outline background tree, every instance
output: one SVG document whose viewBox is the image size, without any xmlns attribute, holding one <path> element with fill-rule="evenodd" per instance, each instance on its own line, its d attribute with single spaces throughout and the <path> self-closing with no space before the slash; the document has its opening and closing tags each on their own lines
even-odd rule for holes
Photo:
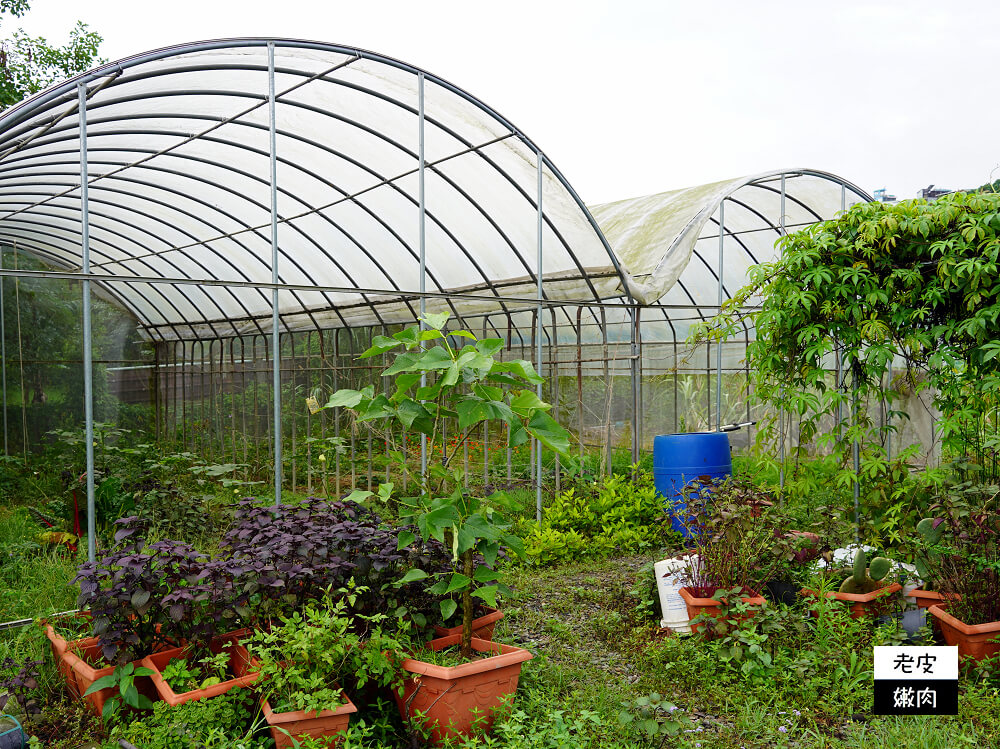
<svg viewBox="0 0 1000 749">
<path fill-rule="evenodd" d="M 89 69 L 106 61 L 97 56 L 102 37 L 97 33 L 89 30 L 86 24 L 78 22 L 71 31 L 68 43 L 61 47 L 51 45 L 42 37 L 32 37 L 18 29 L 11 38 L 0 41 L 0 111 L 9 107 L 57 82 Z M 29 0 L 0 0 L 0 23 L 8 16 L 20 17 L 29 10 Z"/>
</svg>

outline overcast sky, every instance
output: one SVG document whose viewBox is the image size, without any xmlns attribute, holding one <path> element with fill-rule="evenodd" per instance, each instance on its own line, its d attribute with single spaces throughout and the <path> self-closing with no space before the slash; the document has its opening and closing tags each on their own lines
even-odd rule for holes
<svg viewBox="0 0 1000 749">
<path fill-rule="evenodd" d="M 778 0 L 693 2 L 507 0 L 503 3 L 375 0 L 344 2 L 173 0 L 167 2 L 32 0 L 32 11 L 22 19 L 8 19 L 1 32 L 8 37 L 17 26 L 62 44 L 77 19 L 103 35 L 102 56 L 112 60 L 171 44 L 219 37 L 260 36 L 307 38 L 364 48 L 409 62 L 468 90 L 514 123 L 539 145 L 590 205 L 784 167 L 809 167 L 833 172 L 869 191 L 883 186 L 903 199 L 932 183 L 950 189 L 976 186 L 1000 176 L 998 69 L 1000 2 L 902 0 L 819 2 Z"/>
</svg>

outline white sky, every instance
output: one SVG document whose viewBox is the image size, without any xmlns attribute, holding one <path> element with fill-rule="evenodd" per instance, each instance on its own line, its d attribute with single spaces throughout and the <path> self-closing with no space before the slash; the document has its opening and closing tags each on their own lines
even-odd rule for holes
<svg viewBox="0 0 1000 749">
<path fill-rule="evenodd" d="M 31 12 L 21 19 L 8 19 L 0 31 L 7 37 L 18 27 L 62 44 L 77 19 L 103 35 L 102 55 L 110 60 L 177 43 L 220 37 L 257 36 L 308 38 L 371 50 L 412 63 L 467 90 L 513 122 L 544 150 L 588 204 L 600 203 L 784 167 L 808 167 L 831 171 L 870 191 L 883 186 L 904 199 L 931 183 L 953 189 L 975 186 L 1000 176 L 1000 102 L 996 80 L 1000 2 L 903 0 L 777 0 L 693 2 L 507 0 L 503 3 L 376 0 L 305 2 L 293 0 L 170 0 L 166 2 L 33 0 Z"/>
</svg>

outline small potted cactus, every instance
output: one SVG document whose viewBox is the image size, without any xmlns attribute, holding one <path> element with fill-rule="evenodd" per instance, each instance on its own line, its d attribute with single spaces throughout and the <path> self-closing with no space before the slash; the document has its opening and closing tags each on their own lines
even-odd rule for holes
<svg viewBox="0 0 1000 749">
<path fill-rule="evenodd" d="M 890 596 L 903 588 L 899 583 L 887 583 L 885 579 L 894 565 L 890 559 L 883 557 L 873 558 L 869 564 L 865 550 L 859 549 L 855 556 L 852 574 L 841 583 L 839 590 L 826 593 L 826 597 L 844 601 L 850 604 L 851 618 L 858 618 L 868 615 L 879 615 L 885 612 L 886 605 Z M 816 597 L 820 595 L 817 591 L 803 588 L 802 593 L 808 597 Z"/>
</svg>

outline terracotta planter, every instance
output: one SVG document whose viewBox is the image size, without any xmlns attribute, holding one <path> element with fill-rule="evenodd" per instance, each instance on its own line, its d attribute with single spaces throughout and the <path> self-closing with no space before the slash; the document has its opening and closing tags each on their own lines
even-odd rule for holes
<svg viewBox="0 0 1000 749">
<path fill-rule="evenodd" d="M 472 620 L 472 637 L 484 640 L 491 641 L 493 636 L 496 623 L 503 618 L 503 614 L 500 610 L 484 607 L 487 611 L 487 613 Z M 455 627 L 447 628 L 439 626 L 434 626 L 435 638 L 445 637 L 462 634 L 462 625 Z"/>
<path fill-rule="evenodd" d="M 488 730 L 493 721 L 493 712 L 516 691 L 522 664 L 534 656 L 527 650 L 479 639 L 473 637 L 472 648 L 488 657 L 451 667 L 444 667 L 423 662 L 416 658 L 405 658 L 400 665 L 412 675 L 404 684 L 402 694 L 393 692 L 403 720 L 412 719 L 420 712 L 426 719 L 426 725 L 434 742 L 439 743 L 449 737 L 471 735 L 474 721 L 477 729 Z M 436 651 L 461 643 L 461 635 L 452 635 L 428 642 L 428 647 Z"/>
<path fill-rule="evenodd" d="M 245 650 L 242 659 L 238 652 L 238 645 L 230 649 L 230 669 L 234 674 L 242 667 L 243 674 L 203 689 L 197 689 L 177 694 L 163 678 L 162 672 L 169 662 L 176 658 L 187 659 L 190 655 L 190 651 L 182 647 L 165 650 L 148 656 L 142 660 L 140 664 L 154 671 L 150 678 L 160 699 L 175 707 L 191 700 L 203 699 L 223 694 L 234 688 L 251 686 L 259 677 L 259 673 L 246 671 Z M 226 643 L 239 641 L 235 635 L 216 638 L 209 647 L 214 653 L 221 652 Z"/>
<path fill-rule="evenodd" d="M 53 660 L 66 683 L 69 690 L 74 696 L 79 697 L 83 690 L 77 690 L 75 675 L 72 668 L 64 659 L 64 655 L 69 648 L 75 648 L 86 647 L 95 643 L 97 638 L 87 637 L 69 641 L 57 632 L 52 623 L 48 620 L 43 619 L 40 623 L 44 628 L 50 647 L 53 656 Z M 90 621 L 91 617 L 89 612 L 78 612 L 74 617 Z"/>
<path fill-rule="evenodd" d="M 850 605 L 850 614 L 852 618 L 859 618 L 863 616 L 879 616 L 885 614 L 891 602 L 890 596 L 903 588 L 899 583 L 892 583 L 882 585 L 873 592 L 866 594 L 858 594 L 842 593 L 838 591 L 831 591 L 826 594 L 827 598 L 843 601 Z M 819 592 L 808 588 L 802 588 L 801 593 L 804 597 L 819 598 Z"/>
<path fill-rule="evenodd" d="M 687 608 L 689 621 L 700 615 L 705 614 L 717 618 L 722 614 L 722 603 L 710 597 L 697 596 L 691 587 L 680 587 L 679 594 L 684 601 Z M 758 606 L 765 606 L 766 600 L 763 596 L 755 595 L 743 595 L 740 600 L 749 605 Z M 753 611 L 736 617 L 740 623 L 752 617 Z M 692 632 L 698 632 L 702 627 L 702 623 L 690 625 Z"/>
<path fill-rule="evenodd" d="M 333 747 L 340 743 L 340 733 L 347 729 L 351 714 L 356 712 L 357 708 L 345 694 L 346 704 L 335 710 L 326 710 L 318 713 L 301 711 L 283 712 L 274 712 L 266 699 L 262 704 L 262 709 L 277 749 L 283 749 L 295 745 L 293 739 L 301 737 L 329 738 L 328 747 Z"/>
<path fill-rule="evenodd" d="M 990 658 L 1000 652 L 1000 620 L 976 625 L 968 625 L 947 612 L 941 604 L 936 604 L 929 607 L 929 611 L 939 625 L 946 644 L 958 647 L 960 660 L 968 657 L 978 661 Z"/>
<path fill-rule="evenodd" d="M 911 591 L 907 597 L 913 598 L 918 608 L 923 609 L 939 604 L 944 608 L 951 600 L 960 600 L 959 596 L 946 596 L 940 592 L 924 590 L 920 587 Z"/>
<path fill-rule="evenodd" d="M 118 690 L 113 687 L 105 688 L 85 697 L 82 696 L 92 684 L 101 678 L 113 674 L 115 667 L 111 665 L 95 669 L 86 659 L 94 660 L 101 656 L 101 649 L 98 643 L 98 638 L 88 638 L 84 640 L 75 641 L 63 654 L 63 662 L 71 673 L 67 680 L 67 685 L 73 695 L 84 700 L 93 712 L 102 716 L 105 702 L 115 696 Z M 137 676 L 134 682 L 138 692 L 155 702 L 159 697 L 149 677 Z M 144 661 L 134 661 L 133 665 L 137 667 L 144 664 Z"/>
</svg>

